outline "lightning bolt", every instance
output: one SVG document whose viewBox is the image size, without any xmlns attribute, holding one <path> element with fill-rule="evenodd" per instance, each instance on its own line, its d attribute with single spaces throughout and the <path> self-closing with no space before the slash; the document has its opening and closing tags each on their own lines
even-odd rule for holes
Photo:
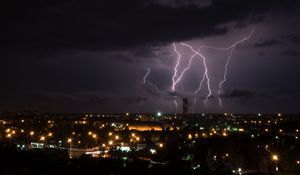
<svg viewBox="0 0 300 175">
<path fill-rule="evenodd" d="M 174 47 L 174 52 L 178 55 L 177 60 L 177 62 L 174 68 L 174 71 L 172 79 L 172 88 L 171 86 L 172 91 L 175 91 L 176 90 L 176 86 L 182 79 L 185 73 L 185 72 L 189 70 L 192 62 L 196 55 L 197 57 L 197 54 L 196 53 L 192 55 L 189 59 L 189 63 L 188 64 L 179 75 L 177 75 L 178 71 L 178 67 L 180 63 L 181 58 L 181 54 L 177 51 L 177 48 L 175 42 L 173 45 Z M 183 88 L 183 84 L 181 84 L 182 86 L 182 90 Z"/>
<path fill-rule="evenodd" d="M 204 72 L 200 81 L 199 84 L 198 88 L 194 91 L 194 94 L 197 94 L 202 88 L 205 81 L 208 91 L 208 93 L 204 101 L 204 104 L 206 104 L 209 98 L 212 94 L 211 84 L 210 83 L 211 81 L 209 76 L 209 72 L 206 61 L 207 58 L 201 53 L 202 49 L 209 49 L 225 51 L 229 51 L 229 53 L 228 57 L 227 57 L 222 80 L 219 82 L 218 87 L 218 96 L 219 106 L 223 106 L 221 97 L 222 89 L 225 82 L 226 84 L 227 78 L 227 74 L 230 61 L 233 54 L 233 52 L 237 45 L 238 45 L 250 39 L 253 35 L 255 31 L 255 29 L 253 29 L 250 34 L 246 37 L 233 43 L 233 44 L 227 47 L 215 47 L 203 45 L 197 50 L 196 50 L 190 45 L 182 42 L 180 43 L 181 45 L 189 48 L 194 54 L 189 58 L 189 62 L 187 66 L 185 67 L 181 73 L 178 73 L 178 67 L 179 67 L 182 55 L 181 54 L 177 49 L 176 43 L 173 43 L 174 51 L 176 53 L 177 57 L 177 61 L 173 71 L 172 82 L 171 90 L 174 92 L 176 91 L 176 85 L 182 80 L 184 75 L 190 68 L 192 62 L 195 57 L 198 56 L 202 59 L 204 70 Z M 177 107 L 177 103 L 175 99 L 174 102 Z"/>
<path fill-rule="evenodd" d="M 190 57 L 188 65 L 183 70 L 179 75 L 177 75 L 178 73 L 178 66 L 179 66 L 182 55 L 178 52 L 177 48 L 176 43 L 173 43 L 174 51 L 177 55 L 177 60 L 176 65 L 175 65 L 173 74 L 172 79 L 172 84 L 171 89 L 174 93 L 176 90 L 176 86 L 182 79 L 185 72 L 190 69 L 191 64 L 193 59 L 197 54 L 195 54 Z M 176 100 L 176 99 L 173 100 L 176 108 L 176 109 L 178 108 L 178 104 Z M 183 85 L 181 82 L 182 88 L 182 90 L 183 88 L 184 90 Z"/>
<path fill-rule="evenodd" d="M 207 95 L 205 100 L 204 103 L 205 105 L 207 102 L 209 97 L 211 96 L 212 92 L 211 88 L 210 81 L 208 74 L 208 70 L 206 62 L 206 58 L 198 51 L 195 50 L 192 46 L 185 43 L 182 43 L 180 44 L 187 47 L 194 52 L 193 58 L 194 57 L 197 55 L 201 57 L 199 58 L 202 58 L 204 69 L 204 73 L 201 81 L 200 82 L 200 87 L 194 92 L 195 94 L 200 90 L 205 79 L 206 79 L 206 83 L 208 90 L 208 95 Z M 201 50 L 202 47 L 201 47 L 197 50 Z"/>
<path fill-rule="evenodd" d="M 151 71 L 151 69 L 149 68 L 147 68 L 147 72 L 143 78 L 143 84 L 145 84 L 146 83 L 146 79 Z"/>
<path fill-rule="evenodd" d="M 172 88 L 171 86 L 172 91 L 175 91 L 175 87 L 177 83 L 175 83 L 179 81 L 175 80 L 177 76 L 178 68 L 178 67 L 180 63 L 181 58 L 181 54 L 177 51 L 176 43 L 173 43 L 174 51 L 177 55 L 177 60 L 176 64 L 174 68 L 174 72 L 172 78 Z"/>
<path fill-rule="evenodd" d="M 227 57 L 225 66 L 224 71 L 223 78 L 220 82 L 218 86 L 218 97 L 219 105 L 222 106 L 223 106 L 221 96 L 222 89 L 224 84 L 227 80 L 227 76 L 228 68 L 231 58 L 233 54 L 233 52 L 237 45 L 238 45 L 250 39 L 253 35 L 255 31 L 255 29 L 252 29 L 251 33 L 246 37 L 233 43 L 233 44 L 228 47 L 218 48 L 219 47 L 203 46 L 200 49 L 200 50 L 204 48 L 217 50 L 230 51 L 228 57 Z M 202 83 L 200 83 L 199 89 L 201 89 Z"/>
</svg>

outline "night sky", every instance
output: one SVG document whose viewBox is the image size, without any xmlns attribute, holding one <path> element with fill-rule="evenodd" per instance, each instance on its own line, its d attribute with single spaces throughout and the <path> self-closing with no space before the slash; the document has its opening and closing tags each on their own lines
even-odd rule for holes
<svg viewBox="0 0 300 175">
<path fill-rule="evenodd" d="M 214 113 L 225 112 L 253 113 L 260 112 L 300 113 L 300 0 L 88 0 L 10 0 L 1 3 L 0 9 L 1 29 L 0 76 L 1 80 L 0 93 L 0 110 L 15 110 L 32 109 L 44 112 L 153 112 L 157 111 L 168 112 L 181 112 L 181 98 L 188 97 L 189 111 L 195 113 L 210 112 Z M 227 79 L 222 88 L 221 95 L 223 106 L 218 106 L 218 85 L 223 78 L 224 68 L 229 51 L 206 49 L 201 52 L 206 58 L 212 93 L 206 104 L 202 104 L 208 92 L 205 82 L 202 90 L 198 94 L 194 94 L 204 73 L 204 68 L 200 56 L 194 59 L 190 69 L 185 73 L 181 82 L 177 84 L 175 93 L 171 90 L 173 73 L 177 58 L 173 45 L 174 42 L 182 56 L 177 72 L 183 72 L 193 52 L 179 43 L 183 42 L 189 44 L 197 50 L 201 46 L 228 47 L 236 41 L 248 36 L 253 30 L 254 32 L 250 39 L 236 46 L 228 66 Z M 148 70 L 150 70 L 145 82 L 142 81 Z M 178 108 L 174 105 L 175 100 L 178 104 Z"/>
</svg>

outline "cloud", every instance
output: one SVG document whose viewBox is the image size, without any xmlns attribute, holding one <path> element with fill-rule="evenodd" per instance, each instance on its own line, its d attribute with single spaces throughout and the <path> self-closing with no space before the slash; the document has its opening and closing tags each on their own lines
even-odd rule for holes
<svg viewBox="0 0 300 175">
<path fill-rule="evenodd" d="M 257 96 L 258 95 L 254 93 L 254 92 L 246 90 L 238 89 L 234 89 L 232 90 L 228 90 L 224 93 L 223 93 L 221 97 L 224 98 L 253 98 Z"/>
<path fill-rule="evenodd" d="M 257 47 L 266 47 L 278 45 L 297 44 L 295 45 L 300 44 L 300 35 L 297 35 L 294 34 L 290 35 L 285 35 L 277 37 L 266 39 L 261 39 L 256 43 L 252 46 Z"/>
<path fill-rule="evenodd" d="M 294 44 L 300 44 L 300 35 L 292 34 L 294 35 L 291 35 L 285 36 L 285 38 L 289 43 Z"/>
<path fill-rule="evenodd" d="M 163 96 L 164 92 L 160 90 L 157 86 L 148 81 L 147 80 L 145 84 L 142 82 L 137 82 L 136 86 L 136 90 L 138 93 L 143 95 L 144 96 L 159 97 Z"/>
<path fill-rule="evenodd" d="M 141 103 L 146 101 L 149 99 L 146 97 L 126 97 L 122 99 L 127 103 L 132 104 L 134 104 Z"/>
<path fill-rule="evenodd" d="M 132 56 L 138 57 L 142 57 L 146 58 L 151 57 L 156 57 L 159 52 L 159 47 L 152 46 L 146 45 L 142 45 L 144 46 L 138 47 L 133 51 Z"/>
<path fill-rule="evenodd" d="M 48 100 L 60 101 L 62 102 L 69 101 L 82 103 L 86 103 L 103 104 L 107 103 L 112 97 L 108 97 L 110 96 L 107 94 L 105 95 L 101 93 L 89 91 L 82 91 L 70 93 L 66 93 L 60 92 L 50 91 L 38 90 L 33 93 Z"/>
<path fill-rule="evenodd" d="M 21 1 L 17 4 L 11 1 L 6 1 L 1 10 L 3 15 L 2 26 L 4 26 L 0 44 L 3 51 L 10 52 L 17 49 L 19 53 L 22 52 L 31 52 L 39 50 L 63 50 L 74 49 L 97 50 L 112 50 L 136 47 L 145 44 L 166 43 L 174 41 L 179 41 L 191 39 L 197 37 L 202 37 L 225 34 L 228 29 L 219 26 L 225 23 L 235 21 L 242 21 L 252 14 L 262 14 L 274 8 L 283 8 L 287 11 L 299 4 L 297 0 L 288 0 L 284 1 L 276 0 L 267 0 L 263 2 L 260 0 L 214 0 L 210 2 L 205 6 L 182 6 L 162 5 L 148 1 L 138 0 L 132 0 L 128 1 L 120 0 L 89 1 L 89 2 L 63 0 L 54 2 L 46 1 L 27 0 L 29 1 Z M 201 1 L 193 1 L 197 4 Z"/>
<path fill-rule="evenodd" d="M 268 39 L 264 40 L 262 39 L 253 45 L 255 46 L 253 47 L 267 47 L 277 45 L 283 42 L 277 39 Z"/>
<path fill-rule="evenodd" d="M 288 49 L 283 51 L 282 50 L 281 55 L 288 56 L 295 56 L 293 57 L 298 56 L 300 55 L 300 52 L 298 50 L 292 49 Z"/>
<path fill-rule="evenodd" d="M 131 56 L 128 54 L 117 54 L 111 57 L 111 58 L 118 61 L 128 63 L 139 63 L 143 61 L 138 57 Z"/>
</svg>

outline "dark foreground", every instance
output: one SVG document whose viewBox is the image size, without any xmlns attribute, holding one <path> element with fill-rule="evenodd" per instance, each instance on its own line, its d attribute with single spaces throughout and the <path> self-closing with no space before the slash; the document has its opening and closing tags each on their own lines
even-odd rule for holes
<svg viewBox="0 0 300 175">
<path fill-rule="evenodd" d="M 191 168 L 191 161 L 176 160 L 163 163 L 155 162 L 138 158 L 129 159 L 107 158 L 94 158 L 84 155 L 78 158 L 69 159 L 67 150 L 41 149 L 35 149 L 24 151 L 19 151 L 15 149 L 15 146 L 8 143 L 1 143 L 0 158 L 1 163 L 0 166 L 0 174 L 3 175 L 34 175 L 47 174 L 45 175 L 61 174 L 86 175 L 99 174 L 110 175 L 133 174 L 143 174 L 147 175 L 164 174 L 195 174 L 204 175 L 211 174 L 209 175 L 226 174 L 238 174 L 240 173 L 235 173 L 223 163 L 217 164 L 216 163 L 214 171 L 202 165 L 197 167 Z M 244 172 L 241 174 L 267 174 L 256 171 L 249 171 L 248 172 Z M 269 174 L 276 174 L 274 173 L 266 173 Z"/>
</svg>

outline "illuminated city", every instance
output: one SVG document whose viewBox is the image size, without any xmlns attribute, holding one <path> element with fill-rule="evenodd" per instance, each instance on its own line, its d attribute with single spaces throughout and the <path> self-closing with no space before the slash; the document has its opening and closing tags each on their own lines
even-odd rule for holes
<svg viewBox="0 0 300 175">
<path fill-rule="evenodd" d="M 241 174 L 252 172 L 270 173 L 277 172 L 298 173 L 300 169 L 299 159 L 300 153 L 300 121 L 297 115 L 273 114 L 232 114 L 228 113 L 220 114 L 166 114 L 159 112 L 151 114 L 133 114 L 129 113 L 117 114 L 98 114 L 94 113 L 77 115 L 67 114 L 31 114 L 2 117 L 0 122 L 1 128 L 1 142 L 13 144 L 19 153 L 31 152 L 32 155 L 36 151 L 55 158 L 71 158 L 71 163 L 77 159 L 104 160 L 114 159 L 120 161 L 118 166 L 122 166 L 117 171 L 135 171 L 131 169 L 134 164 L 139 162 L 145 165 L 140 169 L 147 169 L 154 174 L 161 165 L 172 166 L 185 165 L 180 170 L 190 174 L 196 174 L 202 172 L 221 171 L 217 173 Z M 50 149 L 58 151 L 55 153 L 47 153 Z"/>
</svg>

